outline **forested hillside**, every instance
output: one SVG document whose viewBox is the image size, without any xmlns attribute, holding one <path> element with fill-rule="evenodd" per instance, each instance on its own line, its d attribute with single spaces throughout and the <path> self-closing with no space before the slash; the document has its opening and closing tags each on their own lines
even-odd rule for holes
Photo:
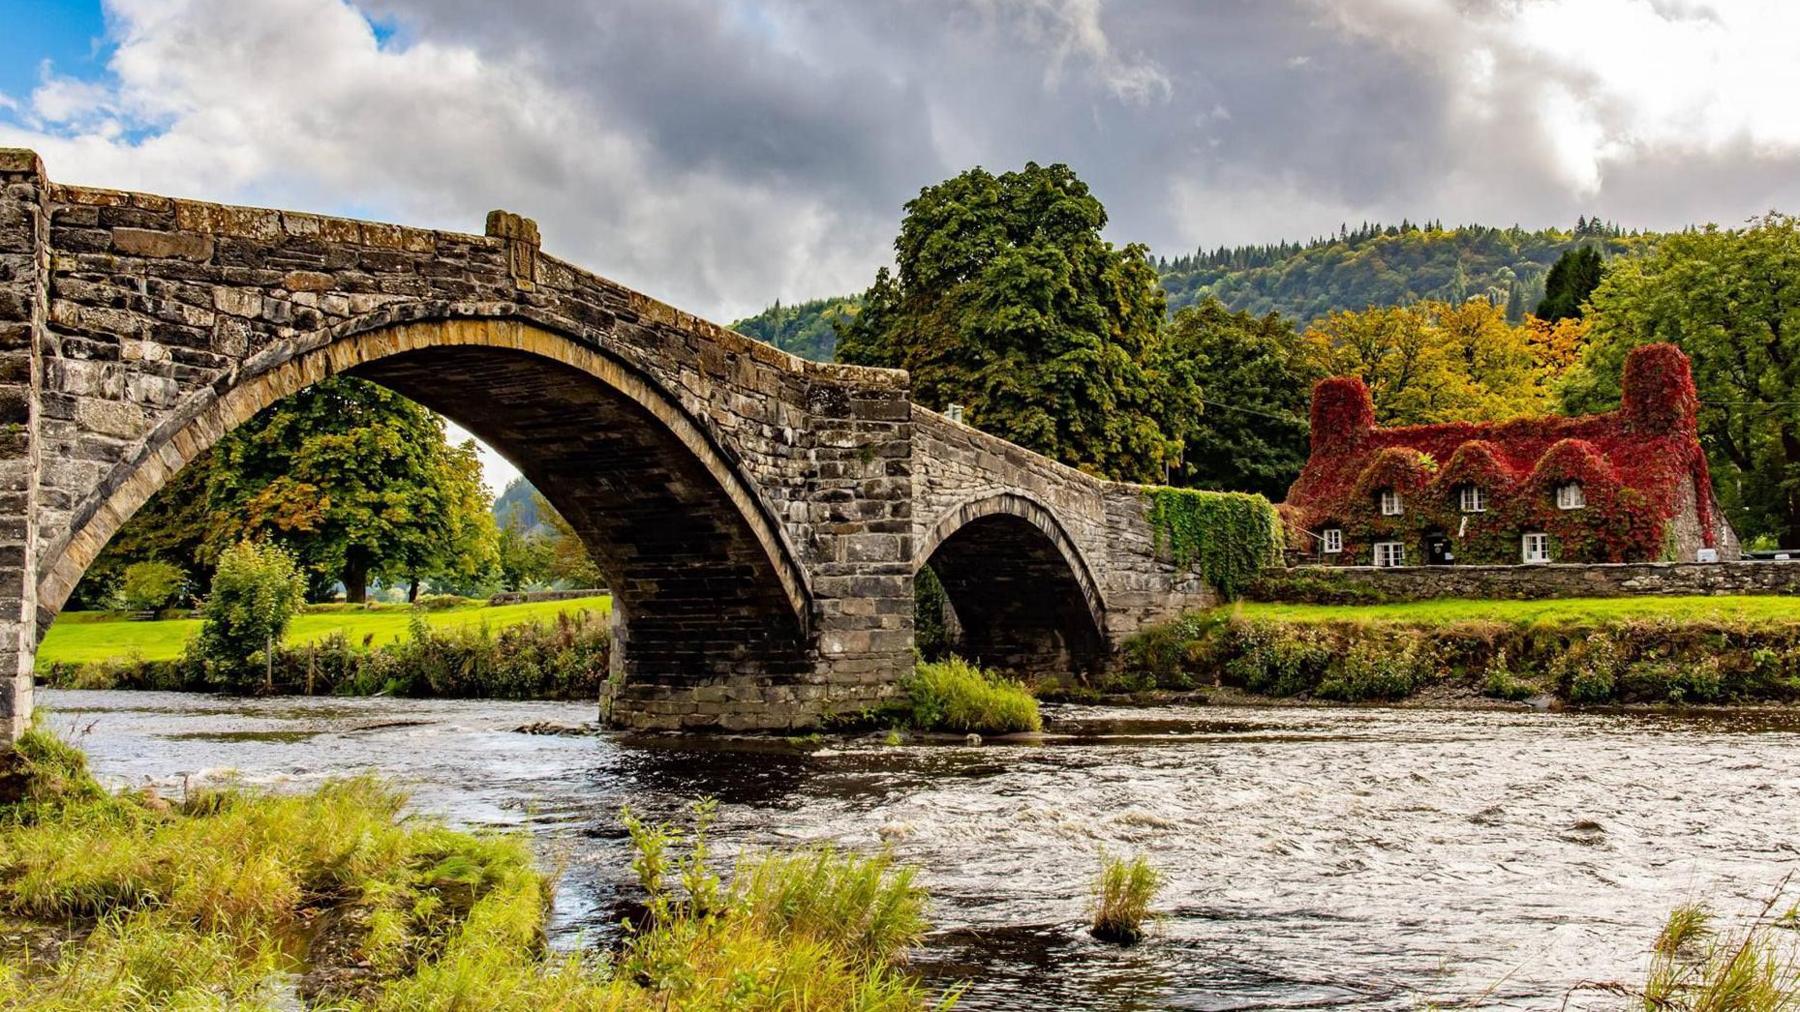
<svg viewBox="0 0 1800 1012">
<path fill-rule="evenodd" d="M 1543 295 L 1545 274 L 1564 250 L 1584 243 L 1602 245 L 1609 256 L 1646 244 L 1646 236 L 1625 234 L 1617 226 L 1581 219 L 1571 231 L 1555 229 L 1532 231 L 1471 225 L 1447 230 L 1436 224 L 1366 225 L 1302 245 L 1287 243 L 1270 246 L 1223 248 L 1157 262 L 1172 311 L 1214 296 L 1231 309 L 1262 315 L 1273 310 L 1303 325 L 1334 310 L 1399 305 L 1429 299 L 1457 303 L 1483 294 L 1506 309 L 1509 322 L 1519 322 Z"/>
<path fill-rule="evenodd" d="M 1611 223 L 1582 219 L 1571 229 L 1526 230 L 1473 225 L 1447 229 L 1438 224 L 1365 225 L 1307 242 L 1218 248 L 1155 261 L 1171 312 L 1215 296 L 1229 309 L 1260 316 L 1274 310 L 1302 326 L 1334 310 L 1399 305 L 1425 300 L 1457 302 L 1482 294 L 1507 310 L 1508 322 L 1518 323 L 1543 295 L 1545 274 L 1563 251 L 1584 243 L 1601 245 L 1608 256 L 1644 247 L 1651 236 L 1625 232 Z M 831 360 L 837 339 L 830 321 L 854 314 L 859 306 L 855 295 L 789 305 L 775 304 L 763 312 L 733 324 L 734 329 L 807 358 Z"/>
<path fill-rule="evenodd" d="M 854 296 L 817 299 L 785 307 L 779 301 L 761 313 L 733 324 L 733 329 L 804 358 L 820 361 L 830 361 L 834 357 L 836 338 L 833 322 L 853 317 L 859 308 L 859 299 Z"/>
</svg>

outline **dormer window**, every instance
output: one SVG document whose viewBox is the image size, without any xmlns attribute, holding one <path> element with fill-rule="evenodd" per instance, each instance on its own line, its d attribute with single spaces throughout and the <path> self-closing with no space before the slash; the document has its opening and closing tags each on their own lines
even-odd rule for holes
<svg viewBox="0 0 1800 1012">
<path fill-rule="evenodd" d="M 1387 488 L 1380 491 L 1378 498 L 1380 513 L 1384 516 L 1398 516 L 1403 514 L 1403 505 L 1399 492 L 1395 489 Z"/>
<path fill-rule="evenodd" d="M 1326 528 L 1321 533 L 1321 551 L 1326 554 L 1341 554 L 1343 550 L 1343 531 L 1339 528 Z"/>
<path fill-rule="evenodd" d="M 1485 490 L 1475 485 L 1463 485 L 1460 490 L 1460 508 L 1462 513 L 1481 513 L 1486 512 L 1487 504 Z"/>
<path fill-rule="evenodd" d="M 1581 483 L 1577 481 L 1569 481 L 1557 485 L 1555 489 L 1555 500 L 1558 508 L 1564 510 L 1577 510 L 1586 507 L 1585 495 Z"/>
</svg>

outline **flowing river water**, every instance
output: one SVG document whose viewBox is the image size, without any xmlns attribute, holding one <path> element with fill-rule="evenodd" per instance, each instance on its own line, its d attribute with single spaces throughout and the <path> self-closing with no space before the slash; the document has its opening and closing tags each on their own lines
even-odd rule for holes
<svg viewBox="0 0 1800 1012">
<path fill-rule="evenodd" d="M 885 745 L 873 738 L 808 747 L 776 741 L 533 735 L 513 730 L 533 722 L 592 723 L 591 704 L 317 698 L 240 699 L 165 693 L 43 691 L 53 727 L 86 748 L 103 778 L 178 795 L 183 785 L 227 774 L 280 789 L 374 769 L 408 787 L 415 808 L 465 826 L 528 828 L 544 853 L 567 861 L 554 915 L 553 942 L 566 946 L 607 943 L 631 887 L 619 806 L 671 820 L 703 797 L 720 801 L 719 851 L 822 841 L 871 850 L 885 845 L 922 872 L 935 929 L 914 963 L 933 983 L 971 982 L 960 1009 L 1387 1009 L 1456 1002 L 1511 1008 L 1603 1008 L 1618 1000 L 1570 988 L 1580 980 L 1642 980 L 1650 943 L 1671 906 L 1698 899 L 1731 916 L 1756 913 L 1800 860 L 1800 714 L 1757 711 L 1704 715 L 1567 714 L 1359 708 L 1047 708 L 1049 735 L 1035 743 Z M 1167 877 L 1152 938 L 1129 950 L 1096 943 L 1083 932 L 1090 883 L 1101 853 L 1145 852 Z"/>
</svg>

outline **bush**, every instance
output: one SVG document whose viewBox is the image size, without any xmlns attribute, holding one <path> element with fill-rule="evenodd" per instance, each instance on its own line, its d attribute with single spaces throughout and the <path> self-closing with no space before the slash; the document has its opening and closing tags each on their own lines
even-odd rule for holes
<svg viewBox="0 0 1800 1012">
<path fill-rule="evenodd" d="M 1508 666 L 1505 650 L 1499 650 L 1487 666 L 1483 682 L 1483 694 L 1489 697 L 1518 702 L 1529 698 L 1533 693 L 1532 686 L 1515 675 Z"/>
<path fill-rule="evenodd" d="M 952 657 L 940 662 L 920 662 L 903 686 L 907 699 L 907 722 L 916 729 L 999 734 L 1022 731 L 1038 731 L 1043 727 L 1036 700 L 1022 684 L 983 670 L 959 658 Z"/>
<path fill-rule="evenodd" d="M 1101 872 L 1094 885 L 1094 914 L 1090 932 L 1098 939 L 1130 945 L 1142 939 L 1145 920 L 1149 917 L 1149 905 L 1161 883 L 1161 877 L 1141 854 L 1128 860 L 1103 855 Z"/>
<path fill-rule="evenodd" d="M 258 674 L 251 660 L 260 653 L 269 661 L 287 626 L 303 600 L 306 584 L 292 556 L 277 545 L 245 540 L 229 548 L 221 555 L 209 595 L 202 610 L 204 623 L 195 644 L 197 655 L 206 661 L 210 677 L 214 682 L 241 690 L 255 687 Z"/>
<path fill-rule="evenodd" d="M 1417 638 L 1410 638 L 1400 645 L 1373 638 L 1356 641 L 1334 667 L 1334 673 L 1318 684 L 1315 694 L 1321 698 L 1350 702 L 1398 700 L 1410 695 L 1426 678 L 1424 655 Z"/>
<path fill-rule="evenodd" d="M 1620 657 L 1618 648 L 1612 637 L 1605 633 L 1596 633 L 1559 658 L 1559 683 L 1563 686 L 1564 694 L 1571 702 L 1587 704 L 1607 703 L 1613 700 L 1620 668 Z"/>
<path fill-rule="evenodd" d="M 180 567 L 162 561 L 147 561 L 133 564 L 125 568 L 118 593 L 121 604 L 127 609 L 140 612 L 154 612 L 168 605 L 182 590 L 186 582 L 186 574 Z"/>
</svg>

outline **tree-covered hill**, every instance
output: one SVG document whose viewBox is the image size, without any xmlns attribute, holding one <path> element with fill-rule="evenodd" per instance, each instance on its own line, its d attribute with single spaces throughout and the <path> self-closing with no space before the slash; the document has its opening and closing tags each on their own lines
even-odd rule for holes
<svg viewBox="0 0 1800 1012">
<path fill-rule="evenodd" d="M 733 329 L 804 358 L 820 361 L 832 361 L 837 343 L 833 321 L 846 320 L 855 315 L 859 308 L 859 296 L 817 299 L 789 306 L 777 302 L 761 313 L 733 324 Z"/>
<path fill-rule="evenodd" d="M 1507 308 L 1510 321 L 1516 322 L 1542 298 L 1546 273 L 1564 250 L 1584 244 L 1601 245 L 1609 256 L 1646 244 L 1647 236 L 1626 234 L 1611 224 L 1581 220 L 1573 230 L 1529 230 L 1472 225 L 1446 229 L 1436 224 L 1367 225 L 1304 244 L 1222 248 L 1157 262 L 1172 311 L 1214 296 L 1229 308 L 1261 315 L 1275 310 L 1303 325 L 1334 310 L 1401 305 L 1428 299 L 1456 303 L 1482 295 Z"/>
<path fill-rule="evenodd" d="M 1543 298 L 1545 274 L 1563 251 L 1584 244 L 1600 245 L 1607 257 L 1643 247 L 1652 237 L 1623 231 L 1610 223 L 1583 218 L 1571 229 L 1528 230 L 1473 225 L 1447 229 L 1436 223 L 1364 226 L 1307 242 L 1218 248 L 1155 261 L 1172 312 L 1215 295 L 1227 308 L 1262 315 L 1274 310 L 1302 326 L 1334 310 L 1400 305 L 1426 300 L 1457 302 L 1482 294 L 1507 308 L 1508 320 L 1516 323 Z M 736 330 L 807 358 L 831 360 L 837 339 L 830 321 L 856 313 L 858 297 L 848 296 L 775 306 L 732 325 Z"/>
</svg>

